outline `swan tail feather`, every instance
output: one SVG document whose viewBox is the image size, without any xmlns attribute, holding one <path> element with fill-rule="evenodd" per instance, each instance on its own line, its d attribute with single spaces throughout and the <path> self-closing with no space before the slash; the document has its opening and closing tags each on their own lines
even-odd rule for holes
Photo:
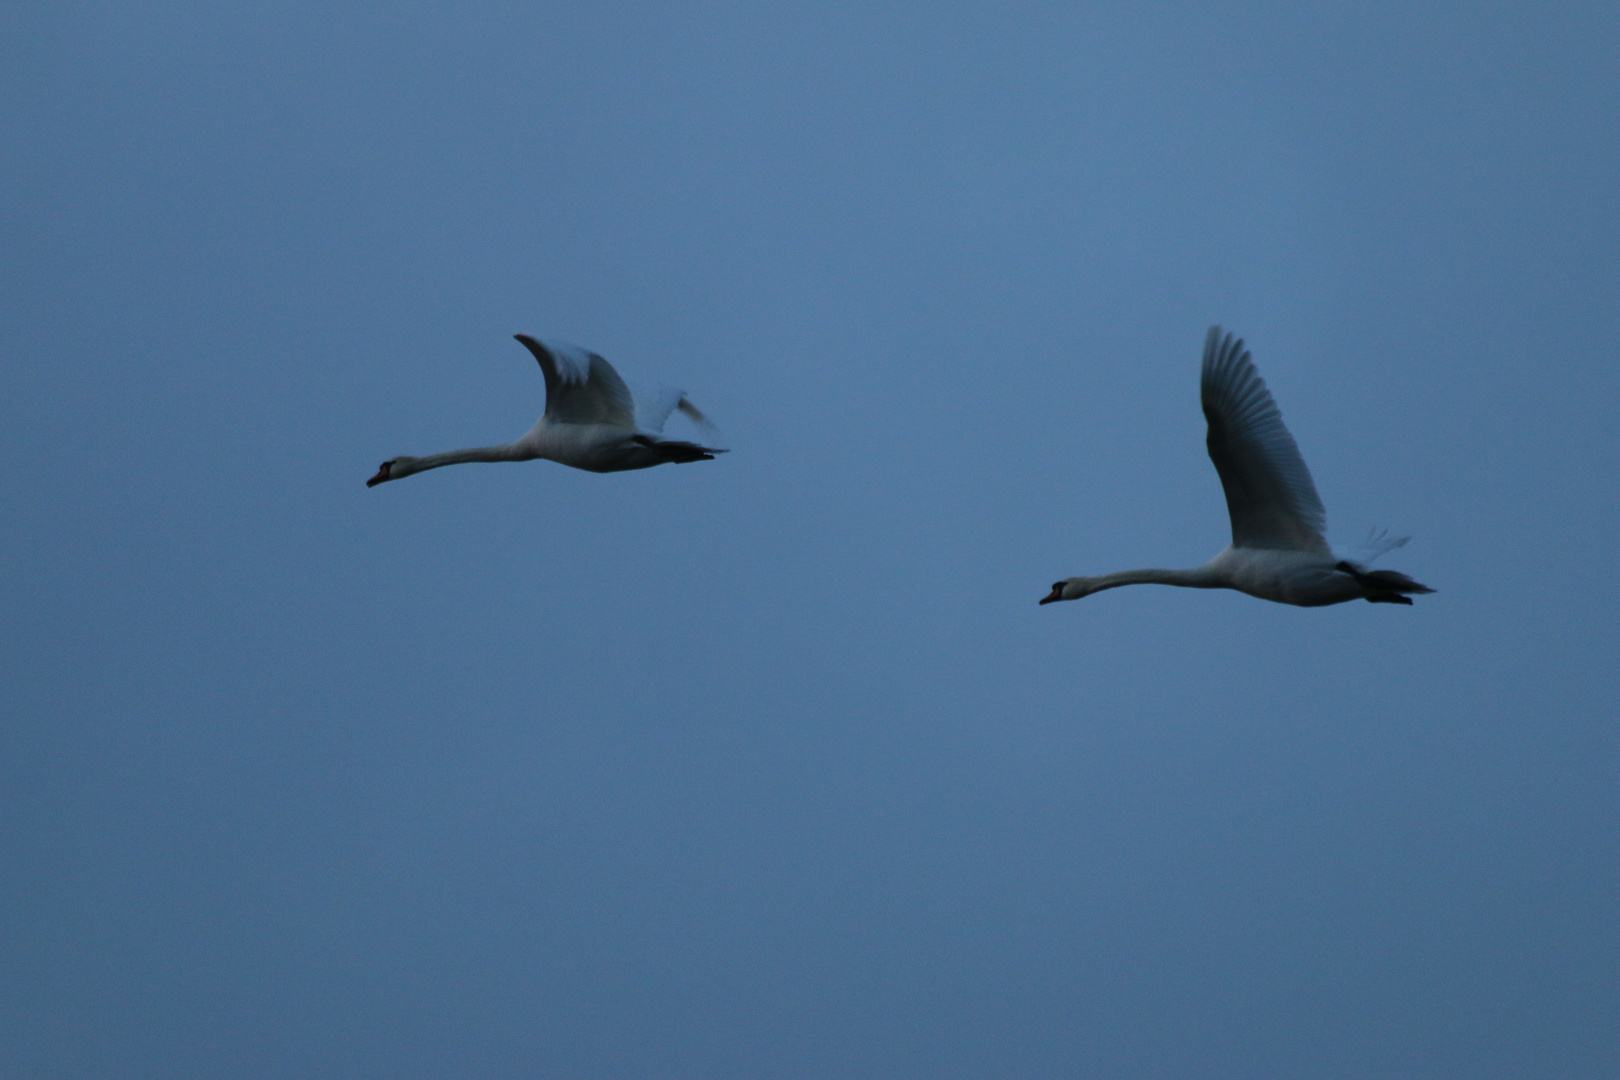
<svg viewBox="0 0 1620 1080">
<path fill-rule="evenodd" d="M 713 460 L 715 455 L 728 452 L 724 449 L 705 447 L 695 443 L 677 440 L 664 440 L 642 435 L 638 435 L 633 438 L 635 442 L 659 453 L 665 462 L 679 464 L 707 460 Z"/>
<path fill-rule="evenodd" d="M 1375 603 L 1392 603 L 1408 605 L 1412 603 L 1407 594 L 1428 594 L 1436 591 L 1419 583 L 1405 574 L 1392 570 L 1366 570 L 1349 561 L 1341 561 L 1336 565 L 1336 569 L 1351 576 L 1363 587 L 1365 600 Z"/>
</svg>

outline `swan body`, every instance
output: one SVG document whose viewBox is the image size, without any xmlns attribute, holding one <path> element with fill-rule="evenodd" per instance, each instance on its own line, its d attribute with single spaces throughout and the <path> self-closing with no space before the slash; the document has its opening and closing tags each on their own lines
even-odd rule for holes
<svg viewBox="0 0 1620 1080">
<path fill-rule="evenodd" d="M 1230 588 L 1265 600 L 1307 607 L 1324 606 L 1353 600 L 1410 605 L 1409 595 L 1435 591 L 1396 571 L 1370 570 L 1365 563 L 1334 556 L 1325 539 L 1325 513 L 1308 470 L 1243 342 L 1213 326 L 1206 337 L 1201 382 L 1202 403 L 1208 424 L 1207 447 L 1226 494 L 1233 542 L 1203 566 L 1176 570 L 1153 569 L 1131 570 L 1095 577 L 1072 577 L 1058 582 L 1040 604 L 1078 599 L 1099 591 L 1132 584 L 1162 584 L 1198 588 Z M 1372 537 L 1369 542 L 1376 555 L 1405 544 L 1405 538 Z"/>
<path fill-rule="evenodd" d="M 547 393 L 545 412 L 527 432 L 512 443 L 447 452 L 423 457 L 399 456 L 384 462 L 367 487 L 439 467 L 470 462 L 502 462 L 544 459 L 584 470 L 602 473 L 641 469 L 663 464 L 710 460 L 724 450 L 661 437 L 662 427 L 669 414 L 677 409 L 701 425 L 709 426 L 705 416 L 679 390 L 665 390 L 637 404 L 617 372 L 602 356 L 559 342 L 546 343 L 520 333 L 514 337 L 534 354 L 544 375 Z"/>
</svg>

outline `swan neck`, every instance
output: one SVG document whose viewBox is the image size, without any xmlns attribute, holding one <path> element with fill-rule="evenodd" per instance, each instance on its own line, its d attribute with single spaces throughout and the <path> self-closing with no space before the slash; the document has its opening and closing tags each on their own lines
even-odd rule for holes
<svg viewBox="0 0 1620 1080">
<path fill-rule="evenodd" d="M 473 462 L 502 462 L 522 460 L 522 456 L 516 449 L 514 444 L 504 444 L 497 446 L 462 449 L 408 460 L 408 471 L 400 474 L 406 475 L 449 465 Z"/>
<path fill-rule="evenodd" d="M 1206 567 L 1187 569 L 1140 569 L 1117 572 L 1095 579 L 1095 586 L 1097 590 L 1137 584 L 1158 584 L 1200 588 L 1214 588 L 1220 585 Z"/>
</svg>

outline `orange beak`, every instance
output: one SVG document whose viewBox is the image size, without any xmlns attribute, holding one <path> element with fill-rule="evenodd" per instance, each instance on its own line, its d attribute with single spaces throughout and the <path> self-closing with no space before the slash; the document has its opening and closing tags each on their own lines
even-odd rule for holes
<svg viewBox="0 0 1620 1080">
<path fill-rule="evenodd" d="M 391 479 L 390 472 L 391 462 L 382 465 L 378 473 L 366 482 L 366 486 L 369 488 Z"/>
<path fill-rule="evenodd" d="M 1049 595 L 1039 601 L 1039 605 L 1043 605 L 1054 602 L 1063 600 L 1062 594 L 1063 588 L 1062 584 L 1058 584 Z"/>
</svg>

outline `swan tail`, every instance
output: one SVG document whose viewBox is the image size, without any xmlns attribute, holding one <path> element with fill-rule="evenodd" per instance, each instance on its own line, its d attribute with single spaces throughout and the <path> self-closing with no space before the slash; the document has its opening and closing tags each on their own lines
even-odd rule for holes
<svg viewBox="0 0 1620 1080">
<path fill-rule="evenodd" d="M 713 460 L 715 455 L 728 452 L 724 449 L 705 447 L 695 443 L 676 440 L 664 440 L 638 434 L 633 441 L 660 454 L 664 462 L 680 464 L 706 460 Z"/>
<path fill-rule="evenodd" d="M 1364 599 L 1372 603 L 1388 603 L 1411 605 L 1408 594 L 1428 594 L 1436 591 L 1419 583 L 1405 574 L 1391 570 L 1366 570 L 1346 560 L 1336 564 L 1336 569 L 1353 577 L 1364 589 Z"/>
</svg>

